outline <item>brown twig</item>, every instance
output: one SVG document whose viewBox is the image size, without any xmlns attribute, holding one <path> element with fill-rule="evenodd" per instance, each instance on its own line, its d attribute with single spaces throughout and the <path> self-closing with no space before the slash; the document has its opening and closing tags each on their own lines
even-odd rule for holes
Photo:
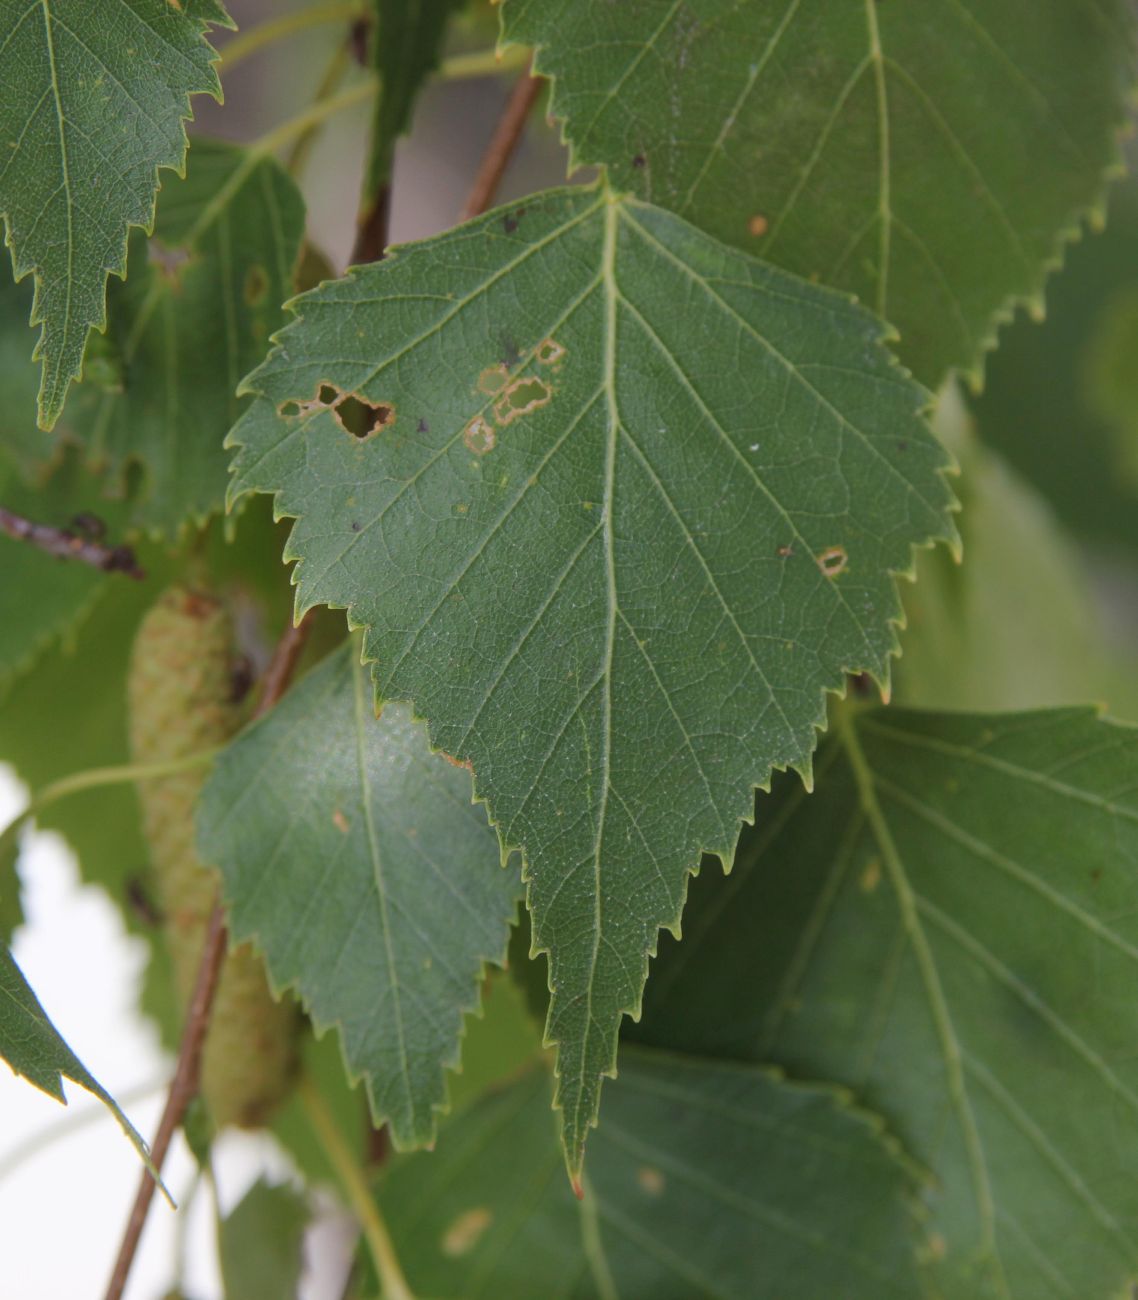
<svg viewBox="0 0 1138 1300">
<path fill-rule="evenodd" d="M 383 258 L 388 239 L 391 191 L 389 183 L 383 182 L 360 215 L 353 246 L 349 259 L 349 265 L 358 265 L 377 261 Z"/>
<path fill-rule="evenodd" d="M 180 1045 L 176 1070 L 168 1091 L 166 1103 L 150 1153 L 153 1168 L 160 1172 L 171 1142 L 198 1088 L 202 1050 L 208 1029 L 221 966 L 228 946 L 222 906 L 218 900 L 213 906 Z M 260 717 L 271 709 L 287 689 L 311 629 L 311 610 L 295 625 L 290 624 L 278 643 L 264 676 L 262 694 L 253 716 Z M 156 1185 L 149 1171 L 142 1176 L 107 1290 L 105 1300 L 120 1300 L 136 1253 Z"/>
<path fill-rule="evenodd" d="M 542 87 L 542 79 L 534 76 L 527 68 L 516 83 L 479 166 L 476 177 L 461 213 L 460 220 L 468 220 L 484 212 L 489 208 L 519 142 L 530 113 Z"/>
<path fill-rule="evenodd" d="M 120 572 L 136 580 L 145 579 L 145 571 L 139 566 L 133 549 L 128 545 L 109 546 L 92 536 L 77 530 L 59 528 L 35 522 L 0 506 L 0 530 L 15 540 L 23 541 L 57 558 L 76 561 L 106 572 Z"/>
</svg>

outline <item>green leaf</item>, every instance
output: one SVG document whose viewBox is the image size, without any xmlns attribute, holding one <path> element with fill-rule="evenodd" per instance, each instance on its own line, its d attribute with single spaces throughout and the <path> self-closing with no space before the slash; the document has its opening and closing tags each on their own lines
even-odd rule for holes
<svg viewBox="0 0 1138 1300">
<path fill-rule="evenodd" d="M 1117 136 L 1125 122 L 1134 78 L 1134 20 L 1129 0 L 1039 0 L 1027 18 L 1020 0 L 943 0 L 920 4 L 851 0 L 836 11 L 824 0 L 651 0 L 617 5 L 606 0 L 506 0 L 503 38 L 536 46 L 536 69 L 553 79 L 553 113 L 564 120 L 575 163 L 605 163 L 615 184 L 683 215 L 714 235 L 812 278 L 854 292 L 901 331 L 901 359 L 933 387 L 951 366 L 978 373 L 980 356 L 1013 301 L 1039 302 L 1044 278 L 1082 214 L 1101 205 L 1105 171 L 1118 168 Z"/>
<path fill-rule="evenodd" d="M 964 558 L 962 565 L 942 550 L 919 555 L 916 582 L 905 594 L 907 627 L 901 638 L 902 654 L 895 671 L 894 701 L 924 708 L 1016 710 L 1107 699 L 1117 717 L 1138 696 L 1110 671 L 1101 617 L 1092 600 L 1088 567 L 1045 503 L 1003 460 L 977 442 L 955 386 L 943 393 L 933 426 L 961 465 L 959 524 Z"/>
<path fill-rule="evenodd" d="M 362 625 L 380 699 L 408 699 L 428 721 L 433 744 L 473 767 L 477 796 L 487 801 L 504 846 L 523 848 L 536 946 L 551 953 L 550 1039 L 560 1044 L 560 1096 L 570 1166 L 579 1167 L 587 1129 L 598 1113 L 600 1076 L 613 1070 L 619 1017 L 636 1009 L 659 926 L 677 925 L 687 876 L 704 848 L 730 860 L 742 820 L 775 766 L 808 770 L 827 691 L 841 688 L 846 669 L 886 676 L 900 608 L 892 575 L 910 568 L 912 545 L 951 535 L 943 453 L 916 412 L 926 399 L 880 348 L 881 325 L 845 300 L 725 248 L 672 215 L 599 188 L 546 191 L 297 299 L 298 320 L 248 385 L 262 396 L 236 428 L 235 499 L 250 491 L 274 491 L 277 512 L 299 518 L 289 542 L 302 608 L 321 602 L 344 607 Z M 372 436 L 354 438 L 324 404 L 344 393 L 371 409 Z"/>
<path fill-rule="evenodd" d="M 464 5 L 464 0 L 374 0 L 377 26 L 373 40 L 372 61 L 379 78 L 379 93 L 376 100 L 369 188 L 373 191 L 390 178 L 397 139 L 409 129 L 413 106 L 424 81 L 438 65 L 444 36 L 451 16 Z"/>
<path fill-rule="evenodd" d="M 337 1026 L 350 1075 L 364 1077 L 376 1122 L 388 1121 L 398 1148 L 431 1142 L 446 1093 L 444 1066 L 457 1066 L 462 1015 L 477 1005 L 479 978 L 485 961 L 504 961 L 510 924 L 520 892 L 515 874 L 499 868 L 495 840 L 482 811 L 471 803 L 470 776 L 429 753 L 425 734 L 404 708 L 389 705 L 378 722 L 373 715 L 370 685 L 358 661 L 358 647 L 348 644 L 307 675 L 266 718 L 239 737 L 219 758 L 199 806 L 199 842 L 202 859 L 220 866 L 234 938 L 256 942 L 276 987 L 295 986 L 319 1031 Z"/>
<path fill-rule="evenodd" d="M 808 800 L 787 781 L 762 801 L 728 884 L 700 879 L 691 889 L 683 944 L 663 943 L 634 1037 L 670 1048 L 780 1063 L 797 1076 L 831 1078 L 852 1088 L 939 1180 L 932 1207 L 931 1286 L 943 1300 L 1032 1300 L 1061 1295 L 1103 1300 L 1121 1294 L 1138 1267 L 1138 1186 L 1129 1174 L 1138 1159 L 1138 1003 L 1138 731 L 1099 719 L 1090 709 L 989 716 L 919 714 L 891 710 L 847 716 L 818 760 L 818 792 Z"/>
<path fill-rule="evenodd" d="M 146 1145 L 109 1093 L 94 1079 L 68 1046 L 50 1021 L 6 946 L 0 946 L 0 1055 L 16 1073 L 53 1098 L 67 1105 L 62 1080 L 66 1076 L 90 1092 L 107 1106 L 152 1172 Z"/>
<path fill-rule="evenodd" d="M 222 507 L 227 481 L 227 460 L 222 441 L 245 404 L 235 396 L 239 379 L 264 356 L 271 333 L 283 322 L 282 302 L 292 295 L 304 224 L 304 205 L 295 185 L 274 159 L 228 144 L 195 140 L 186 178 L 162 185 L 153 237 L 137 230 L 131 237 L 127 281 L 109 286 L 107 337 L 93 336 L 100 346 L 88 348 L 83 380 L 69 408 L 68 428 L 94 462 L 109 466 L 112 485 L 133 461 L 145 469 L 131 520 L 148 531 L 175 536 L 187 520 L 199 520 Z"/>
<path fill-rule="evenodd" d="M 577 1202 L 563 1179 L 556 1133 L 548 1112 L 550 1089 L 545 1072 L 534 1070 L 507 1090 L 495 1092 L 444 1129 L 436 1152 L 396 1163 L 380 1186 L 381 1205 L 415 1294 L 436 1297 L 534 1296 L 639 1300 L 643 1297 L 714 1296 L 729 1300 L 780 1300 L 788 1295 L 856 1300 L 912 1300 L 918 1295 L 908 1173 L 874 1123 L 829 1090 L 788 1084 L 769 1070 L 633 1050 L 622 1051 L 620 1077 L 610 1088 L 600 1128 L 590 1145 L 583 1200 Z"/>
<path fill-rule="evenodd" d="M 286 1185 L 273 1186 L 259 1179 L 220 1225 L 219 1240 L 220 1264 L 226 1300 L 295 1300 L 302 1270 L 302 1244 L 309 1213 L 303 1197 Z"/>
<path fill-rule="evenodd" d="M 35 352 L 44 364 L 38 404 L 40 424 L 50 429 L 61 412 L 69 383 L 79 375 L 89 328 L 104 326 L 107 273 L 125 274 L 127 227 L 151 225 L 158 167 L 182 169 L 186 151 L 185 120 L 190 116 L 189 95 L 205 92 L 221 97 L 213 62 L 216 57 L 204 36 L 211 25 L 231 25 L 219 0 L 122 0 L 113 6 L 93 5 L 87 0 L 0 0 L 0 86 L 0 135 L 4 157 L 0 169 L 0 205 L 17 280 L 31 273 L 37 286 L 30 324 L 43 326 Z"/>
</svg>

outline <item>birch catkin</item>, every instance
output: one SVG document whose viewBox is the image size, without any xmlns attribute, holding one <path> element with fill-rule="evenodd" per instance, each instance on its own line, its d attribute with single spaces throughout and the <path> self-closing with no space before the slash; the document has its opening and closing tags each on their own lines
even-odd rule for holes
<svg viewBox="0 0 1138 1300">
<path fill-rule="evenodd" d="M 235 657 L 231 621 L 221 601 L 206 593 L 177 586 L 166 591 L 142 621 L 134 644 L 129 681 L 131 744 L 135 762 L 155 763 L 192 755 L 227 741 L 240 723 L 239 711 L 232 699 L 231 667 Z M 222 968 L 202 1063 L 202 1094 L 218 1127 L 262 1125 L 289 1090 L 295 1073 L 298 1014 L 294 1004 L 272 999 L 260 957 L 246 944 L 230 952 Z M 218 881 L 217 873 L 199 862 L 194 845 L 194 808 L 206 774 L 200 767 L 139 785 L 143 824 L 165 917 L 166 936 L 183 1005 L 191 996 Z"/>
</svg>

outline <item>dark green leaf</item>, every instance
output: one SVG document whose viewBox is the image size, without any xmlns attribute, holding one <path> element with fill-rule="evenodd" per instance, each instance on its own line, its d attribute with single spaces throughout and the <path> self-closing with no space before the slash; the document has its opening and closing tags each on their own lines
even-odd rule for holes
<svg viewBox="0 0 1138 1300">
<path fill-rule="evenodd" d="M 68 427 L 95 463 L 109 466 L 112 486 L 134 461 L 144 470 L 131 520 L 148 531 L 175 536 L 188 519 L 197 521 L 222 507 L 227 483 L 227 460 L 222 441 L 245 404 L 235 396 L 239 379 L 265 355 L 270 334 L 283 322 L 282 302 L 292 295 L 304 224 L 304 205 L 294 184 L 273 159 L 229 144 L 195 141 L 185 180 L 167 179 L 159 198 L 153 237 L 137 230 L 131 237 L 127 280 L 109 286 L 107 334 L 91 336 L 98 346 L 88 348 L 84 377 L 69 409 Z"/>
<path fill-rule="evenodd" d="M 950 365 L 973 371 L 1013 300 L 1039 301 L 1044 278 L 1082 214 L 1101 205 L 1105 172 L 1118 164 L 1117 136 L 1126 119 L 1134 76 L 1134 20 L 1129 0 L 1038 0 L 1027 9 L 1021 0 L 854 0 L 836 7 L 827 0 L 654 0 L 614 5 L 610 0 L 506 0 L 504 38 L 537 46 L 536 68 L 554 79 L 553 112 L 564 119 L 575 161 L 606 164 L 615 183 L 681 214 L 717 236 L 793 270 L 855 293 L 901 330 L 901 357 L 925 383 L 936 385 Z"/>
<path fill-rule="evenodd" d="M 590 1146 L 583 1200 L 577 1203 L 564 1179 L 544 1071 L 536 1070 L 508 1089 L 493 1094 L 444 1129 L 436 1152 L 396 1163 L 381 1186 L 380 1199 L 411 1284 L 417 1295 L 445 1298 L 542 1296 L 542 1300 L 645 1300 L 649 1297 L 713 1296 L 728 1300 L 781 1300 L 787 1296 L 852 1300 L 913 1300 L 918 1295 L 907 1172 L 874 1123 L 827 1090 L 786 1084 L 768 1070 L 632 1050 L 622 1051 L 620 1076 L 609 1089 L 602 1123 Z"/>
<path fill-rule="evenodd" d="M 104 325 L 107 273 L 125 273 L 127 227 L 151 225 L 158 167 L 182 168 L 186 150 L 184 122 L 190 115 L 189 97 L 195 93 L 221 94 L 205 35 L 211 24 L 230 24 L 219 0 L 118 0 L 112 5 L 83 0 L 0 0 L 0 142 L 0 205 L 17 279 L 33 274 L 37 290 L 30 323 L 43 325 L 37 350 L 44 367 L 39 397 L 39 419 L 49 429 L 62 411 L 68 385 L 79 373 L 89 330 Z"/>
<path fill-rule="evenodd" d="M 144 1160 L 149 1164 L 146 1145 L 113 1099 L 91 1075 L 71 1050 L 50 1021 L 6 946 L 0 946 L 0 1058 L 6 1061 L 13 1071 L 53 1098 L 67 1105 L 62 1081 L 64 1077 L 73 1080 L 103 1102 L 113 1114 Z"/>
<path fill-rule="evenodd" d="M 520 888 L 514 872 L 500 869 L 495 841 L 482 810 L 471 804 L 470 776 L 430 753 L 424 731 L 401 706 L 388 706 L 376 721 L 371 690 L 355 644 L 348 644 L 305 677 L 265 719 L 245 733 L 219 758 L 198 808 L 201 857 L 221 867 L 234 937 L 257 943 L 276 987 L 295 986 L 318 1029 L 338 1027 L 351 1076 L 364 1076 L 377 1123 L 387 1119 L 398 1147 L 431 1142 L 446 1093 L 444 1066 L 457 1066 L 462 1016 L 478 1004 L 478 980 L 486 961 L 503 961 Z"/>
<path fill-rule="evenodd" d="M 226 1300 L 295 1300 L 302 1268 L 302 1244 L 309 1213 L 303 1197 L 286 1185 L 274 1186 L 258 1179 L 231 1213 L 221 1223 L 219 1235 L 219 1255 Z"/>
<path fill-rule="evenodd" d="M 913 545 L 952 534 L 942 452 L 917 413 L 925 398 L 880 348 L 881 325 L 843 298 L 751 261 L 667 213 L 597 188 L 550 191 L 353 273 L 298 300 L 299 317 L 248 386 L 263 396 L 236 427 L 235 495 L 274 491 L 279 512 L 298 518 L 287 552 L 298 559 L 299 605 L 346 605 L 365 636 L 380 698 L 412 700 L 438 747 L 471 766 L 505 846 L 524 849 L 537 947 L 552 953 L 550 1037 L 561 1045 L 559 1094 L 572 1166 L 598 1111 L 600 1076 L 613 1070 L 620 1015 L 635 1010 L 660 925 L 677 925 L 687 876 L 704 848 L 729 858 L 757 786 L 788 764 L 808 773 L 825 697 L 854 668 L 886 677 L 899 609 L 893 574 L 909 569 Z M 374 431 L 360 439 L 340 425 L 341 394 L 369 407 Z"/>
<path fill-rule="evenodd" d="M 939 1180 L 932 1202 L 931 1287 L 944 1300 L 1032 1300 L 1061 1295 L 1097 1300 L 1121 1295 L 1138 1267 L 1138 1185 L 1131 1176 L 1138 1155 L 1138 732 L 1077 709 L 1003 716 L 937 715 L 888 710 L 843 717 L 839 734 L 818 757 L 818 792 L 808 799 L 787 780 L 762 800 L 728 882 L 699 879 L 692 888 L 682 945 L 665 940 L 647 989 L 643 1022 L 629 1032 L 658 1046 L 780 1063 L 798 1076 L 837 1079 L 877 1112 Z"/>
</svg>

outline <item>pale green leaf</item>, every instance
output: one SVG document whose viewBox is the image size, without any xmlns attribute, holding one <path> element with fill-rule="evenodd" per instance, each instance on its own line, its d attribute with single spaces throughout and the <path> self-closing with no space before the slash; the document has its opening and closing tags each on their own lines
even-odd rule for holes
<svg viewBox="0 0 1138 1300">
<path fill-rule="evenodd" d="M 964 561 L 963 565 L 942 550 L 919 555 L 916 582 L 904 594 L 907 625 L 901 639 L 902 654 L 895 670 L 894 702 L 925 708 L 1016 710 L 1105 700 L 1119 717 L 1136 694 L 1115 680 L 1106 650 L 1103 623 L 1092 597 L 1089 568 L 1042 498 L 998 456 L 977 442 L 955 385 L 942 394 L 933 426 L 961 465 L 959 523 Z"/>
<path fill-rule="evenodd" d="M 633 1035 L 662 1046 L 782 1064 L 795 1075 L 839 1080 L 876 1112 L 938 1179 L 931 1201 L 930 1286 L 942 1300 L 1115 1300 L 1138 1272 L 1138 1054 L 1138 731 L 1099 719 L 1090 709 L 971 717 L 886 710 L 846 716 L 818 762 L 818 792 L 808 799 L 787 781 L 758 803 L 757 827 L 742 844 L 729 882 L 700 879 L 692 888 L 681 945 L 665 940 L 646 993 L 644 1019 Z"/>
<path fill-rule="evenodd" d="M 505 846 L 524 849 L 536 946 L 552 952 L 550 1037 L 560 1045 L 560 1093 L 570 1165 L 577 1166 L 599 1103 L 600 1076 L 613 1070 L 619 1017 L 636 1008 L 659 926 L 677 924 L 687 876 L 703 848 L 731 858 L 740 824 L 775 766 L 808 770 L 827 691 L 840 688 L 848 669 L 887 675 L 899 609 L 893 574 L 910 568 L 912 546 L 951 534 L 943 454 L 917 413 L 925 398 L 880 348 L 881 325 L 843 298 L 752 261 L 665 212 L 596 188 L 546 191 L 299 298 L 298 316 L 248 387 L 262 396 L 237 427 L 234 494 L 274 491 L 278 512 L 297 518 L 287 556 L 298 559 L 299 605 L 346 605 L 365 637 L 380 699 L 410 699 L 438 747 L 471 766 Z M 341 393 L 370 405 L 374 432 L 361 440 L 339 424 Z"/>
<path fill-rule="evenodd" d="M 303 1266 L 302 1245 L 309 1214 L 304 1198 L 287 1185 L 271 1185 L 260 1178 L 249 1190 L 237 1206 L 221 1221 L 218 1238 L 219 1258 L 226 1300 L 295 1300 Z"/>
<path fill-rule="evenodd" d="M 282 302 L 292 295 L 304 224 L 304 205 L 295 185 L 274 159 L 232 145 L 198 140 L 194 142 L 185 180 L 168 178 L 159 194 L 154 234 L 132 233 L 126 281 L 109 286 L 107 336 L 92 335 L 81 383 L 68 410 L 67 427 L 94 463 L 108 467 L 111 484 L 121 479 L 132 461 L 144 471 L 130 518 L 148 531 L 174 536 L 188 520 L 199 520 L 222 507 L 228 477 L 223 438 L 246 404 L 236 397 L 237 382 L 266 352 L 270 335 L 283 322 Z"/>
<path fill-rule="evenodd" d="M 788 1084 L 764 1069 L 628 1049 L 622 1052 L 619 1079 L 610 1087 L 600 1128 L 590 1145 L 583 1199 L 578 1203 L 564 1180 L 545 1073 L 535 1069 L 509 1089 L 493 1093 L 443 1130 L 437 1151 L 395 1164 L 380 1186 L 381 1204 L 415 1294 L 453 1300 L 487 1297 L 539 1297 L 543 1300 L 657 1300 L 662 1297 L 717 1297 L 728 1300 L 840 1297 L 844 1300 L 917 1300 L 916 1237 L 907 1171 L 876 1125 L 828 1090 Z"/>
<path fill-rule="evenodd" d="M 295 987 L 318 1029 L 338 1027 L 350 1075 L 365 1078 L 376 1122 L 389 1121 L 394 1142 L 401 1147 L 431 1142 L 446 1093 L 444 1066 L 457 1066 L 462 1015 L 477 1005 L 479 977 L 486 961 L 503 962 L 520 888 L 515 872 L 502 869 L 484 811 L 472 804 L 470 776 L 429 751 L 425 732 L 401 706 L 388 706 L 376 721 L 371 688 L 354 644 L 348 644 L 305 677 L 266 718 L 237 739 L 219 759 L 199 805 L 199 842 L 202 859 L 220 866 L 233 935 L 262 949 L 274 985 Z"/>
<path fill-rule="evenodd" d="M 973 371 L 1013 300 L 1038 301 L 1044 278 L 1082 214 L 1101 205 L 1105 171 L 1118 166 L 1118 142 L 1134 80 L 1134 14 L 1129 0 L 985 0 L 847 0 L 659 0 L 614 4 L 609 0 L 507 0 L 503 15 L 504 39 L 537 45 L 536 68 L 554 79 L 553 112 L 564 120 L 575 161 L 606 164 L 615 183 L 681 214 L 717 236 L 788 268 L 857 294 L 901 331 L 900 356 L 924 382 L 935 386 L 951 366 Z"/>
<path fill-rule="evenodd" d="M 12 1069 L 46 1094 L 66 1105 L 62 1078 L 68 1078 L 86 1089 L 106 1105 L 149 1168 L 149 1157 L 145 1143 L 108 1092 L 97 1082 L 71 1050 L 49 1019 L 6 946 L 0 944 L 0 1056 Z"/>
<path fill-rule="evenodd" d="M 30 323 L 43 326 L 35 354 L 44 362 L 38 417 L 50 429 L 62 409 L 69 384 L 79 373 L 89 329 L 105 323 L 105 291 L 108 273 L 125 273 L 127 227 L 151 225 L 158 167 L 182 168 L 186 151 L 185 122 L 192 93 L 221 94 L 206 33 L 211 24 L 230 24 L 219 0 L 118 0 L 112 4 L 94 4 L 87 0 L 0 0 L 0 206 L 17 280 L 32 273 L 37 288 Z"/>
</svg>

